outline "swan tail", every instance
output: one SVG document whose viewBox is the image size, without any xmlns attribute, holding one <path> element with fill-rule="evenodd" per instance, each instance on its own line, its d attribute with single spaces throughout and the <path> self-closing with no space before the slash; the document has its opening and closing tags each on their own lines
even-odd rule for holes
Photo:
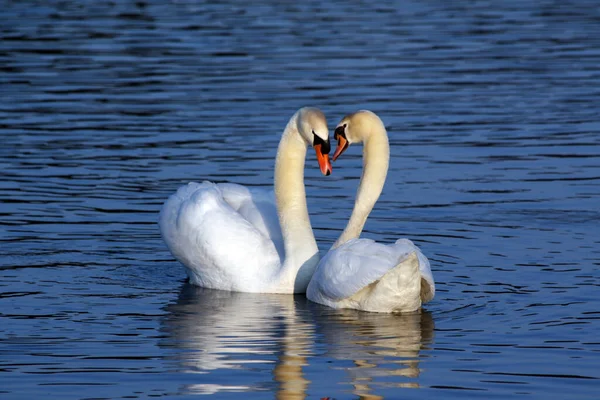
<svg viewBox="0 0 600 400">
<path fill-rule="evenodd" d="M 422 303 L 426 303 L 432 300 L 435 295 L 435 283 L 431 269 L 430 263 L 428 259 L 414 243 L 408 239 L 403 238 L 396 241 L 394 245 L 395 247 L 407 252 L 415 252 L 418 259 L 418 266 L 421 279 L 421 288 L 420 295 Z"/>
</svg>

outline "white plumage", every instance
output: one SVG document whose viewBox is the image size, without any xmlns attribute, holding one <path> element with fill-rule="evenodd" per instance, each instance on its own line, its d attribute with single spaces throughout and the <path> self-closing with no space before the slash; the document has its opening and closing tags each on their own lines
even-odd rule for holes
<svg viewBox="0 0 600 400">
<path fill-rule="evenodd" d="M 184 265 L 191 282 L 202 287 L 240 292 L 304 293 L 318 261 L 319 257 L 307 210 L 304 183 L 304 163 L 308 143 L 314 146 L 322 173 L 330 174 L 328 129 L 322 112 L 314 108 L 302 108 L 290 119 L 279 144 L 275 168 L 275 192 L 248 188 L 237 184 L 191 183 L 182 187 L 166 201 L 161 211 L 159 223 L 162 236 L 173 256 Z"/>
<path fill-rule="evenodd" d="M 390 245 L 381 244 L 369 239 L 352 239 L 337 248 L 330 251 L 321 260 L 308 289 L 307 296 L 312 301 L 335 308 L 347 308 L 378 312 L 396 312 L 417 310 L 421 305 L 421 291 L 423 284 L 427 287 L 435 287 L 428 260 L 409 239 L 401 239 Z M 429 301 L 433 296 L 432 292 L 422 300 Z"/>
<path fill-rule="evenodd" d="M 282 235 L 277 216 L 273 193 L 257 189 L 250 190 L 243 186 L 235 184 L 215 184 L 210 182 L 192 183 L 182 187 L 166 201 L 160 216 L 160 227 L 164 239 L 175 258 L 186 266 L 191 283 L 204 287 L 235 291 L 257 292 L 265 282 L 272 280 L 280 269 L 283 250 Z"/>
<path fill-rule="evenodd" d="M 418 310 L 424 302 L 430 301 L 435 296 L 435 284 L 428 260 L 416 246 L 408 239 L 399 239 L 394 244 L 384 245 L 369 239 L 358 239 L 368 216 L 375 204 L 383 188 L 386 178 L 389 161 L 389 147 L 387 133 L 382 122 L 374 113 L 367 111 L 360 111 L 342 119 L 335 131 L 339 147 L 334 156 L 334 161 L 352 142 L 364 142 L 363 171 L 352 216 L 347 226 L 332 248 L 320 262 L 307 289 L 307 297 L 312 301 L 334 308 L 348 308 L 376 312 L 410 312 Z"/>
</svg>

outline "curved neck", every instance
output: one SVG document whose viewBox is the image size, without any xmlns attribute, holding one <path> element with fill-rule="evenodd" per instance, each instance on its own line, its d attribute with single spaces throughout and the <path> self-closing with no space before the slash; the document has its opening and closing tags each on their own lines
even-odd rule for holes
<svg viewBox="0 0 600 400">
<path fill-rule="evenodd" d="M 382 191 L 385 182 L 389 164 L 389 146 L 387 134 L 383 124 L 378 124 L 372 130 L 370 134 L 364 141 L 363 158 L 363 170 L 358 189 L 354 207 L 349 221 L 346 227 L 338 239 L 331 248 L 335 248 L 352 239 L 359 237 L 366 222 L 368 216 L 372 210 Z"/>
<path fill-rule="evenodd" d="M 285 257 L 280 278 L 280 285 L 293 285 L 298 290 L 305 290 L 317 264 L 312 259 L 319 251 L 313 233 L 308 213 L 304 182 L 304 168 L 307 146 L 300 136 L 297 129 L 297 113 L 289 122 L 284 132 L 279 145 L 276 161 L 274 186 L 278 213 L 284 241 Z"/>
</svg>

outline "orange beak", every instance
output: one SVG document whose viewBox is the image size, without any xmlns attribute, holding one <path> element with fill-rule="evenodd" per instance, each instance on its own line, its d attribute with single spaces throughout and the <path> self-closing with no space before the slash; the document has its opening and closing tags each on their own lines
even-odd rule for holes
<svg viewBox="0 0 600 400">
<path fill-rule="evenodd" d="M 335 152 L 333 156 L 333 161 L 336 161 L 339 156 L 348 148 L 349 144 L 349 143 L 345 137 L 346 136 L 340 135 L 336 135 L 337 137 L 338 143 Z"/>
<path fill-rule="evenodd" d="M 331 174 L 332 170 L 332 168 L 329 157 L 329 154 L 323 154 L 321 150 L 322 149 L 322 145 L 317 143 L 314 147 L 317 156 L 317 160 L 322 174 L 327 176 Z"/>
</svg>

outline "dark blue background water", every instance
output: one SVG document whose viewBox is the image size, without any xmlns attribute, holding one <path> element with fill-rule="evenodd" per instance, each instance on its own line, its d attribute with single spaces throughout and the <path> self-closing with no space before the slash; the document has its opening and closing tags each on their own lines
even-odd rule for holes
<svg viewBox="0 0 600 400">
<path fill-rule="evenodd" d="M 600 7 L 594 1 L 342 2 L 212 2 L 151 0 L 134 2 L 78 1 L 0 1 L 0 222 L 0 395 L 3 399 L 60 398 L 186 398 L 193 394 L 214 393 L 216 398 L 432 398 L 597 398 L 600 391 L 600 233 Z M 331 310 L 308 302 L 303 296 L 254 295 L 207 291 L 186 285 L 183 267 L 174 261 L 160 238 L 157 221 L 159 207 L 177 187 L 191 180 L 228 181 L 269 188 L 278 138 L 292 113 L 304 104 L 322 108 L 332 129 L 343 115 L 364 107 L 377 112 L 387 125 L 392 146 L 391 170 L 382 196 L 370 218 L 364 235 L 386 243 L 405 236 L 415 241 L 430 259 L 439 291 L 421 315 L 394 316 Z M 321 177 L 313 154 L 308 155 L 306 176 L 311 220 L 321 249 L 328 249 L 350 214 L 361 165 L 358 145 L 335 163 L 333 176 Z"/>
</svg>

